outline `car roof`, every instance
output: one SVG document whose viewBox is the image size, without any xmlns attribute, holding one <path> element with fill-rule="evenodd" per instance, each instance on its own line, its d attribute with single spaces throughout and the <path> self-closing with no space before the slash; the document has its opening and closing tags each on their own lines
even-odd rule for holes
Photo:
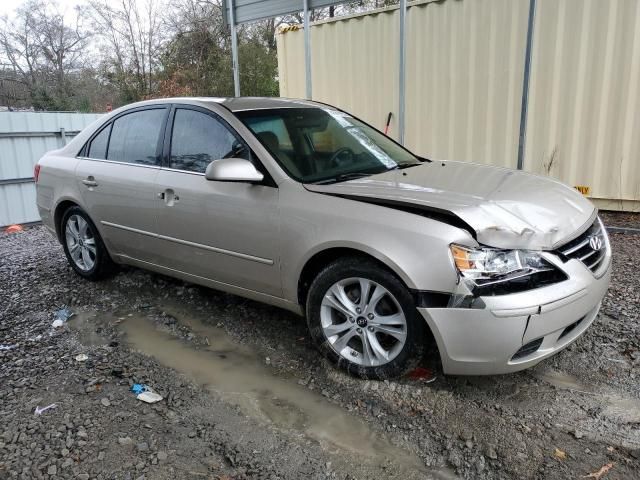
<svg viewBox="0 0 640 480">
<path fill-rule="evenodd" d="M 324 105 L 308 100 L 286 98 L 274 97 L 234 97 L 230 98 L 224 98 L 220 103 L 228 108 L 233 112 L 246 110 L 285 108 L 317 108 Z"/>
<path fill-rule="evenodd" d="M 233 112 L 265 109 L 288 108 L 327 108 L 328 106 L 324 104 L 307 100 L 276 97 L 178 97 L 174 98 L 161 98 L 144 101 L 124 106 L 125 109 L 141 106 L 168 102 L 202 104 L 213 103 L 221 105 Z"/>
</svg>

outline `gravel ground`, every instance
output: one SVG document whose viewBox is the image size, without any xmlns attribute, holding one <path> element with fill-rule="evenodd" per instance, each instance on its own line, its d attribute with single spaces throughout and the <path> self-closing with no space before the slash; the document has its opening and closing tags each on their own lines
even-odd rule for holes
<svg viewBox="0 0 640 480">
<path fill-rule="evenodd" d="M 335 478 L 339 479 L 404 478 L 637 478 L 640 470 L 640 277 L 635 266 L 640 255 L 640 235 L 613 234 L 614 277 L 599 319 L 574 345 L 525 373 L 490 377 L 438 377 L 434 382 L 411 378 L 381 382 L 356 380 L 332 369 L 312 348 L 303 319 L 282 310 L 135 269 L 123 269 L 112 279 L 98 283 L 83 282 L 68 266 L 60 245 L 42 226 L 15 235 L 0 235 L 0 478 L 152 479 L 195 478 L 231 479 L 254 478 Z M 128 389 L 134 382 L 153 386 L 165 399 L 152 405 L 139 401 Z M 62 328 L 52 329 L 53 312 L 66 304 L 76 315 Z M 35 410 L 52 404 L 57 406 L 37 415 Z M 438 368 L 427 358 L 424 367 Z M 76 361 L 81 352 L 89 359 Z"/>
<path fill-rule="evenodd" d="M 623 212 L 601 211 L 599 213 L 606 226 L 629 228 L 640 229 L 640 212 Z"/>
</svg>

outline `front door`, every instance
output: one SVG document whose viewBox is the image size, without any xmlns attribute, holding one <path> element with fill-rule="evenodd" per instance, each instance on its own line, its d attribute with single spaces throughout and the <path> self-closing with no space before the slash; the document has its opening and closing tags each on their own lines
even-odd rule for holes
<svg viewBox="0 0 640 480">
<path fill-rule="evenodd" d="M 156 212 L 157 202 L 156 183 L 159 170 L 162 145 L 161 135 L 168 112 L 168 107 L 159 106 L 151 108 L 134 110 L 117 117 L 94 136 L 76 170 L 76 176 L 86 209 L 101 232 L 104 240 L 111 253 L 154 263 L 156 259 Z"/>
<path fill-rule="evenodd" d="M 233 156 L 250 159 L 251 153 L 244 143 L 221 118 L 211 112 L 191 107 L 179 107 L 174 110 L 168 155 L 168 168 L 160 169 L 157 179 L 158 205 L 158 231 L 161 244 L 161 265 L 226 284 L 279 297 L 282 296 L 279 268 L 279 236 L 278 188 L 264 184 L 208 181 L 204 175 L 207 165 L 212 161 Z"/>
</svg>

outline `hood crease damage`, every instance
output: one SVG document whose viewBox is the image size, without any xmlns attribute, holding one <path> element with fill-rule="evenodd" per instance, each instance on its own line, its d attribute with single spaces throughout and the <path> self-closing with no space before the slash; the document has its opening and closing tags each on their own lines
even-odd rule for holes
<svg viewBox="0 0 640 480">
<path fill-rule="evenodd" d="M 401 210 L 437 220 L 468 231 L 479 243 L 490 247 L 510 249 L 552 250 L 576 236 L 593 222 L 597 213 L 592 204 L 577 191 L 555 180 L 525 172 L 461 162 L 448 161 L 427 163 L 410 169 L 390 171 L 364 178 L 328 185 L 305 184 L 305 188 L 314 192 Z"/>
</svg>

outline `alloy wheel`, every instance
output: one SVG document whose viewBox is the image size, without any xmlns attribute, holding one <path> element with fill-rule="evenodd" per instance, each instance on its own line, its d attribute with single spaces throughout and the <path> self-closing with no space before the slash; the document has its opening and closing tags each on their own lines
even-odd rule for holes
<svg viewBox="0 0 640 480">
<path fill-rule="evenodd" d="M 320 313 L 321 326 L 326 339 L 335 352 L 351 362 L 364 366 L 381 366 L 391 361 L 400 353 L 407 339 L 407 320 L 397 299 L 383 286 L 369 279 L 356 277 L 340 280 L 330 287 L 323 297 Z"/>
<path fill-rule="evenodd" d="M 66 244 L 70 255 L 75 265 L 81 270 L 85 272 L 90 271 L 95 265 L 97 254 L 95 238 L 88 223 L 82 216 L 74 214 L 67 219 L 65 230 Z"/>
</svg>

